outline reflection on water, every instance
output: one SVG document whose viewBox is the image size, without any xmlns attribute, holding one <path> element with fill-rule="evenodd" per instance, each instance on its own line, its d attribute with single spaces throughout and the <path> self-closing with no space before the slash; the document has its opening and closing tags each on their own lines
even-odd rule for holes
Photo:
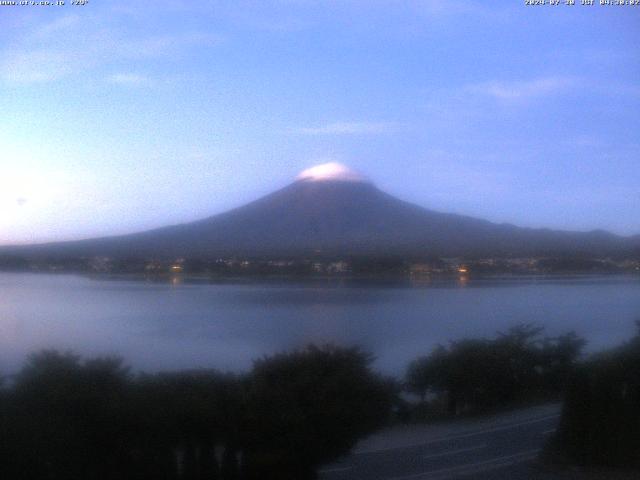
<svg viewBox="0 0 640 480">
<path fill-rule="evenodd" d="M 17 368 L 27 353 L 42 348 L 72 349 L 84 354 L 120 354 L 136 367 L 149 370 L 195 367 L 214 367 L 237 370 L 249 368 L 252 360 L 262 355 L 314 343 L 358 344 L 376 355 L 378 368 L 391 373 L 399 373 L 413 357 L 427 352 L 436 344 L 467 336 L 490 336 L 517 323 L 536 322 L 546 327 L 549 335 L 574 330 L 587 337 L 591 351 L 619 343 L 634 332 L 633 320 L 640 317 L 640 279 L 636 277 L 525 277 L 479 280 L 463 275 L 451 280 L 416 278 L 397 283 L 316 280 L 303 283 L 286 282 L 232 284 L 189 283 L 179 274 L 162 283 L 156 282 L 92 279 L 76 276 L 19 274 L 0 274 L 0 372 Z"/>
</svg>

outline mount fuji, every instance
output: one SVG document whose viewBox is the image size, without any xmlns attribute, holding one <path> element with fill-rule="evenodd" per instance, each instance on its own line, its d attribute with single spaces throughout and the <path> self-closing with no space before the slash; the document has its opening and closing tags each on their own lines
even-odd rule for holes
<svg viewBox="0 0 640 480">
<path fill-rule="evenodd" d="M 398 199 L 380 190 L 363 175 L 337 163 L 328 163 L 305 170 L 289 185 L 244 206 L 194 222 L 170 226 L 133 234 L 85 240 L 0 248 L 0 254 L 12 254 L 30 257 L 79 257 L 96 256 L 162 258 L 190 257 L 207 258 L 226 256 L 262 256 L 269 257 L 325 254 L 330 255 L 483 256 L 529 256 L 579 254 L 594 256 L 639 254 L 640 250 L 640 236 L 622 237 L 604 231 L 578 232 L 523 228 L 508 224 L 499 224 L 466 216 L 437 212 Z"/>
</svg>

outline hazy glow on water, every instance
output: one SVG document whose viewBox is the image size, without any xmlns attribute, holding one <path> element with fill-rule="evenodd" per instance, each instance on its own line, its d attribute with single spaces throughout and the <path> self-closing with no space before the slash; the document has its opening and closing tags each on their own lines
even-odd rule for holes
<svg viewBox="0 0 640 480">
<path fill-rule="evenodd" d="M 77 276 L 20 274 L 0 274 L 0 373 L 17 369 L 28 353 L 41 348 L 71 349 L 85 355 L 116 354 L 123 356 L 133 367 L 148 370 L 200 367 L 240 370 L 248 368 L 256 357 L 314 342 L 361 346 L 377 355 L 377 368 L 390 373 L 400 373 L 411 359 L 428 352 L 437 343 L 469 336 L 487 336 L 521 322 L 536 322 L 546 327 L 549 335 L 575 330 L 589 340 L 589 349 L 594 350 L 620 343 L 634 332 L 633 320 L 640 319 L 640 278 L 625 277 L 484 281 L 469 280 L 465 283 L 434 284 L 418 287 L 348 286 L 309 284 L 227 285 L 158 283 L 91 279 Z"/>
</svg>

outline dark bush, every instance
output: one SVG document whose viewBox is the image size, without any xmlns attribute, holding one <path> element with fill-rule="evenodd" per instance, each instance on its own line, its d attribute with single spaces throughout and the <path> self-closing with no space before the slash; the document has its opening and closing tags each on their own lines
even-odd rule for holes
<svg viewBox="0 0 640 480">
<path fill-rule="evenodd" d="M 384 423 L 389 415 L 394 393 L 389 383 L 370 371 L 371 357 L 356 349 L 310 347 L 301 351 L 258 360 L 249 376 L 244 377 L 207 370 L 132 376 L 119 358 L 84 360 L 70 353 L 44 351 L 31 356 L 10 385 L 0 386 L 0 474 L 2 479 L 14 480 L 107 480 L 127 478 L 144 479 L 203 479 L 276 478 L 282 480 L 312 478 L 317 466 L 347 452 L 359 438 Z"/>
<path fill-rule="evenodd" d="M 317 466 L 347 453 L 359 438 L 384 424 L 389 419 L 393 397 L 393 389 L 390 382 L 381 378 L 370 370 L 371 357 L 355 348 L 317 347 L 311 346 L 304 350 L 263 359 L 256 362 L 249 382 L 248 413 L 246 428 L 245 474 L 248 479 L 297 479 L 314 478 Z"/>
<path fill-rule="evenodd" d="M 583 365 L 571 378 L 564 405 L 560 424 L 553 446 L 571 462 L 584 465 L 598 465 L 624 467 L 640 467 L 640 332 L 628 343 L 616 349 L 595 356 Z"/>
<path fill-rule="evenodd" d="M 542 329 L 528 324 L 515 327 L 493 339 L 468 339 L 452 342 L 449 347 L 439 346 L 428 356 L 418 358 L 409 365 L 405 377 L 405 384 L 408 391 L 420 396 L 423 403 L 427 401 L 433 405 L 446 405 L 446 411 L 450 416 L 465 412 L 483 411 L 537 399 L 558 399 L 566 386 L 567 379 L 579 358 L 585 342 L 573 332 L 556 338 L 542 337 Z"/>
</svg>

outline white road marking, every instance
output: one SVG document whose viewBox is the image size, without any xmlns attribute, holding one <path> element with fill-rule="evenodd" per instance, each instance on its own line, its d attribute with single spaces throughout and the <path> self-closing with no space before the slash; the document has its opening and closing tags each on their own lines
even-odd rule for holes
<svg viewBox="0 0 640 480">
<path fill-rule="evenodd" d="M 426 455 L 421 458 L 425 459 L 436 458 L 454 454 L 472 451 L 482 449 L 487 447 L 487 443 L 481 444 L 475 446 L 442 452 L 437 454 Z"/>
<path fill-rule="evenodd" d="M 517 423 L 493 428 L 461 435 L 445 438 L 445 440 L 456 440 L 461 438 L 465 438 L 482 434 L 495 432 L 507 430 L 521 426 L 536 423 L 561 416 L 558 413 L 553 415 L 547 416 L 535 419 L 524 421 Z"/>
<path fill-rule="evenodd" d="M 319 470 L 318 473 L 323 473 L 321 474 L 328 473 L 333 473 L 347 471 L 352 469 L 352 467 L 348 466 L 350 467 L 340 467 L 325 469 Z"/>
<path fill-rule="evenodd" d="M 403 449 L 429 445 L 434 443 L 438 443 L 446 441 L 451 441 L 494 432 L 507 430 L 521 426 L 540 422 L 559 417 L 560 413 L 557 414 L 549 415 L 528 420 L 512 424 L 503 425 L 498 427 L 461 434 L 457 435 L 457 434 L 446 435 L 429 441 L 405 445 L 402 445 L 386 448 L 373 449 L 359 452 L 352 454 L 355 456 Z"/>
<path fill-rule="evenodd" d="M 521 452 L 516 454 L 493 458 L 485 461 L 432 471 L 428 471 L 409 475 L 393 477 L 389 477 L 385 480 L 408 480 L 412 479 L 433 480 L 440 478 L 445 478 L 451 475 L 463 475 L 485 471 L 512 465 L 534 458 L 540 449 Z"/>
</svg>

